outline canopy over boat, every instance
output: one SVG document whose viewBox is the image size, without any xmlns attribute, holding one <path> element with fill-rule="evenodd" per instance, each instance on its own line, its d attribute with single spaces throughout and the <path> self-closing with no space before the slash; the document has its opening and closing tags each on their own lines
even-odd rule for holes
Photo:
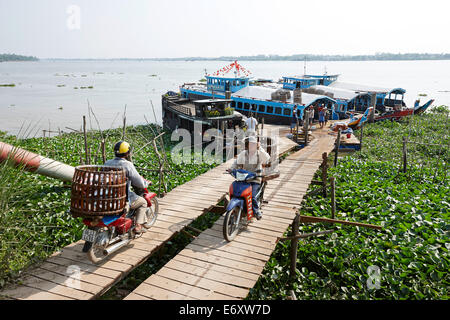
<svg viewBox="0 0 450 320">
<path fill-rule="evenodd" d="M 232 97 L 260 100 L 267 101 L 272 101 L 272 95 L 275 91 L 280 90 L 275 87 L 259 86 L 249 86 L 244 88 L 243 88 L 236 92 L 232 94 Z M 332 103 L 336 103 L 337 101 L 325 95 L 321 95 L 305 93 L 303 91 L 302 96 L 302 104 L 308 106 L 319 100 L 328 101 Z M 292 96 L 287 99 L 285 103 L 294 104 L 293 98 Z"/>
<path fill-rule="evenodd" d="M 330 84 L 329 83 L 329 87 L 348 90 L 359 92 L 376 93 L 388 95 L 392 93 L 393 94 L 403 94 L 407 91 L 406 90 L 402 88 L 388 88 L 373 86 L 359 84 L 340 82 L 341 81 L 337 81 Z"/>
<path fill-rule="evenodd" d="M 328 86 L 320 85 L 316 85 L 304 90 L 305 92 L 313 94 L 326 95 L 330 97 L 330 98 L 342 100 L 350 101 L 358 97 L 365 97 L 370 95 L 366 92 L 356 92 L 356 91 L 339 88 Z"/>
</svg>

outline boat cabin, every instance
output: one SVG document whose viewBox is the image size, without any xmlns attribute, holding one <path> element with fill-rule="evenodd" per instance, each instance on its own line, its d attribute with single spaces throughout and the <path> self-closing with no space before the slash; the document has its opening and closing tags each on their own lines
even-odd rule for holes
<svg viewBox="0 0 450 320">
<path fill-rule="evenodd" d="M 232 110 L 229 106 L 232 101 L 231 99 L 205 99 L 203 100 L 197 100 L 193 102 L 195 109 L 195 116 L 198 118 L 202 118 L 223 117 L 232 114 Z"/>
<path fill-rule="evenodd" d="M 171 97 L 164 94 L 162 98 L 163 116 L 163 127 L 170 130 L 176 130 L 181 127 L 191 132 L 194 132 L 195 123 L 200 124 L 203 132 L 208 129 L 213 128 L 220 129 L 233 128 L 242 125 L 242 115 L 230 107 L 231 99 L 216 99 L 192 100 L 181 97 Z"/>
<path fill-rule="evenodd" d="M 283 89 L 288 89 L 290 90 L 307 88 L 318 85 L 323 85 L 327 86 L 333 82 L 337 80 L 338 75 L 305 75 L 303 76 L 293 76 L 283 77 Z"/>
<path fill-rule="evenodd" d="M 235 77 L 231 78 L 214 76 L 206 76 L 207 91 L 211 91 L 220 92 L 225 93 L 223 92 L 229 91 L 233 93 L 249 85 L 249 77 Z"/>
</svg>

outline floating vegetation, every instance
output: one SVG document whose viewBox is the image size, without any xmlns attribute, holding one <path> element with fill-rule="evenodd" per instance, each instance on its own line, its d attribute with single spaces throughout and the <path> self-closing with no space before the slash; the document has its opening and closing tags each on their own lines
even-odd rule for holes
<svg viewBox="0 0 450 320">
<path fill-rule="evenodd" d="M 417 95 L 419 96 L 423 96 L 423 97 L 427 96 L 427 94 L 421 93 Z"/>
<path fill-rule="evenodd" d="M 151 74 L 153 75 L 149 75 L 149 77 L 157 77 L 157 75 L 155 74 Z"/>
<path fill-rule="evenodd" d="M 65 87 L 67 85 L 64 84 L 60 84 L 62 85 L 57 85 L 57 87 Z"/>
<path fill-rule="evenodd" d="M 82 75 L 80 76 L 82 77 L 86 77 L 88 76 L 84 74 Z"/>
<path fill-rule="evenodd" d="M 17 86 L 13 83 L 14 84 L 0 84 L 0 87 L 13 87 Z"/>
<path fill-rule="evenodd" d="M 78 89 L 78 87 L 74 87 L 74 89 Z"/>
<path fill-rule="evenodd" d="M 208 81 L 204 78 L 203 78 L 198 81 L 200 82 L 204 82 Z"/>
<path fill-rule="evenodd" d="M 63 107 L 61 106 L 57 109 L 62 110 L 63 110 Z"/>
<path fill-rule="evenodd" d="M 301 242 L 298 249 L 296 279 L 293 283 L 289 282 L 289 242 L 278 244 L 257 283 L 250 293 L 247 299 L 285 299 L 289 294 L 289 289 L 293 289 L 298 299 L 306 300 L 315 299 L 395 299 L 438 299 L 449 300 L 448 290 L 450 262 L 448 256 L 449 242 L 450 196 L 450 182 L 448 172 L 449 151 L 448 120 L 446 114 L 432 113 L 412 117 L 407 120 L 412 124 L 387 121 L 364 125 L 363 150 L 341 159 L 338 166 L 329 169 L 328 173 L 336 179 L 336 218 L 381 225 L 383 229 L 380 233 L 366 229 L 343 226 L 333 226 L 336 231 L 332 236 L 309 238 Z M 301 215 L 325 216 L 331 213 L 330 198 L 325 198 L 321 195 L 306 197 L 302 204 Z M 402 152 L 402 137 L 409 134 L 411 140 L 431 143 L 429 144 L 408 145 L 410 166 L 407 173 L 399 172 Z M 379 289 L 370 290 L 367 283 L 371 275 L 367 271 L 370 266 L 379 268 Z M 330 226 L 301 224 L 301 233 L 321 231 Z M 310 190 L 318 187 L 311 185 Z"/>
</svg>

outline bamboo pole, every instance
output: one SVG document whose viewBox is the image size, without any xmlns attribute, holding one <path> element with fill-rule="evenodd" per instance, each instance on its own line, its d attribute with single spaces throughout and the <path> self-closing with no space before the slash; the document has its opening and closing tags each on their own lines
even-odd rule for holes
<svg viewBox="0 0 450 320">
<path fill-rule="evenodd" d="M 105 143 L 105 139 L 102 139 L 101 144 L 102 157 L 103 165 L 106 161 L 106 152 Z"/>
<path fill-rule="evenodd" d="M 362 151 L 363 141 L 363 130 L 364 124 L 361 125 L 360 134 L 360 151 Z"/>
<path fill-rule="evenodd" d="M 296 216 L 293 222 L 292 227 L 292 238 L 290 250 L 291 265 L 290 266 L 290 278 L 292 284 L 294 280 L 296 273 L 297 254 L 298 248 L 298 242 L 300 218 L 300 214 L 296 212 Z"/>
<path fill-rule="evenodd" d="M 335 168 L 337 166 L 339 150 L 340 146 L 341 134 L 341 129 L 339 129 L 337 137 L 335 144 L 335 153 L 334 164 Z"/>
<path fill-rule="evenodd" d="M 380 226 L 356 222 L 352 222 L 343 220 L 339 220 L 327 218 L 309 216 L 305 216 L 301 215 L 299 220 L 303 223 L 318 223 L 323 222 L 332 223 L 336 223 L 340 224 L 357 226 L 362 227 L 380 230 L 383 228 Z"/>
<path fill-rule="evenodd" d="M 331 218 L 333 219 L 335 218 L 336 208 L 335 191 L 335 178 L 333 177 L 331 177 L 331 208 L 332 214 Z"/>
<path fill-rule="evenodd" d="M 88 158 L 89 160 L 88 151 L 87 135 L 86 126 L 86 116 L 83 115 L 83 128 L 84 140 L 85 158 L 85 164 L 89 164 Z"/>
<path fill-rule="evenodd" d="M 403 146 L 402 150 L 403 168 L 402 172 L 405 173 L 407 172 L 407 136 L 403 137 Z"/>
<path fill-rule="evenodd" d="M 324 230 L 326 231 L 322 231 L 311 233 L 307 233 L 299 234 L 295 236 L 285 237 L 280 237 L 276 240 L 279 241 L 284 241 L 289 240 L 302 239 L 315 236 L 318 236 L 335 232 L 335 230 Z"/>
<path fill-rule="evenodd" d="M 305 108 L 304 110 L 305 116 L 305 121 L 303 129 L 304 129 L 305 144 L 305 148 L 308 144 L 308 140 L 309 122 L 309 110 L 308 112 Z"/>
<path fill-rule="evenodd" d="M 328 157 L 326 152 L 325 151 L 322 155 L 322 159 L 323 159 L 321 166 L 322 170 L 322 189 L 323 197 L 327 198 L 327 182 L 328 178 L 327 173 L 328 165 L 327 160 L 328 162 Z"/>
</svg>

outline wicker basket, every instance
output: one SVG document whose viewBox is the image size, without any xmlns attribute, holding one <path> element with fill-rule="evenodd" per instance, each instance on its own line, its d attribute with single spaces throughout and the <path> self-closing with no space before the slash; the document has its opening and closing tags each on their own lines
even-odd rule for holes
<svg viewBox="0 0 450 320">
<path fill-rule="evenodd" d="M 126 187 L 127 181 L 125 169 L 118 167 L 113 167 L 89 165 L 90 166 L 80 166 L 76 167 L 72 182 L 71 197 L 71 205 L 70 210 L 72 215 L 76 217 L 106 216 L 122 214 L 125 207 L 126 201 Z"/>
</svg>

